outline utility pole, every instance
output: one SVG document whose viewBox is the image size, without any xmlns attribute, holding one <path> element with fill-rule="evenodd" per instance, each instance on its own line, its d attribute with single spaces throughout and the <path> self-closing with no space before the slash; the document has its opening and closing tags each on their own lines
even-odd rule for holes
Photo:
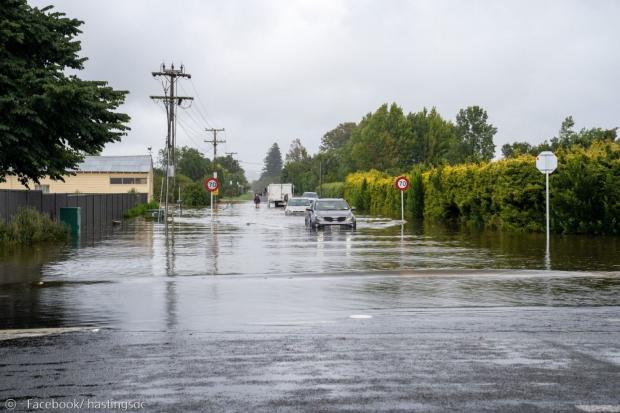
<svg viewBox="0 0 620 413">
<path fill-rule="evenodd" d="M 214 153 L 213 154 L 213 167 L 215 170 L 215 161 L 217 154 L 217 147 L 218 143 L 224 143 L 227 141 L 217 139 L 217 132 L 222 132 L 226 130 L 223 128 L 207 128 L 206 131 L 213 133 L 213 140 L 205 140 L 205 142 L 213 144 Z M 211 213 L 211 217 L 213 220 L 213 209 L 214 197 L 213 192 L 210 192 Z M 214 170 L 213 175 L 214 178 L 217 178 L 217 171 Z"/>
<path fill-rule="evenodd" d="M 236 153 L 238 152 L 226 152 L 225 154 L 228 156 L 234 161 L 234 160 L 233 156 L 238 154 Z M 239 185 L 237 181 L 236 186 L 237 184 L 237 191 L 235 192 L 239 192 L 239 195 L 241 195 L 239 188 Z M 230 183 L 232 187 L 232 179 Z"/>
<path fill-rule="evenodd" d="M 215 164 L 215 159 L 217 155 L 217 147 L 218 143 L 224 143 L 227 141 L 223 140 L 218 140 L 217 137 L 217 132 L 222 132 L 226 130 L 223 128 L 206 128 L 208 129 L 204 129 L 208 132 L 212 132 L 213 134 L 213 139 L 211 140 L 205 140 L 206 143 L 210 143 L 213 144 L 214 151 L 213 160 Z"/>
<path fill-rule="evenodd" d="M 183 65 L 177 70 L 172 63 L 169 69 L 163 63 L 158 72 L 152 72 L 152 77 L 162 77 L 165 79 L 163 96 L 150 96 L 151 99 L 164 102 L 167 116 L 167 133 L 165 149 L 166 158 L 165 183 L 165 206 L 164 211 L 165 231 L 166 237 L 168 234 L 168 204 L 170 181 L 171 177 L 173 180 L 173 186 L 175 181 L 176 158 L 175 154 L 176 150 L 176 114 L 177 106 L 180 106 L 183 100 L 193 100 L 193 97 L 176 95 L 176 84 L 179 78 L 191 78 L 191 75 L 186 73 Z"/>
</svg>

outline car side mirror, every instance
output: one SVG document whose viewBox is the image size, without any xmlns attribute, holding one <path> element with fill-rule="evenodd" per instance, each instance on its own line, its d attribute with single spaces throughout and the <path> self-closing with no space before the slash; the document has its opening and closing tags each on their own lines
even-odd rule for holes
<svg viewBox="0 0 620 413">
<path fill-rule="evenodd" d="M 312 208 L 308 207 L 307 206 L 306 211 L 312 211 Z"/>
</svg>

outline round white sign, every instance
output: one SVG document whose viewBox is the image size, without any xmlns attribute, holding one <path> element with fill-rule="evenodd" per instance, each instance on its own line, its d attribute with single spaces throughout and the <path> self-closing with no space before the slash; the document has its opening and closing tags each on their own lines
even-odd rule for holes
<svg viewBox="0 0 620 413">
<path fill-rule="evenodd" d="M 402 176 L 400 177 L 398 177 L 395 183 L 396 187 L 400 190 L 403 191 L 407 190 L 410 184 L 409 185 L 409 181 L 406 177 Z"/>
<path fill-rule="evenodd" d="M 205 181 L 205 187 L 209 192 L 213 192 L 217 190 L 219 187 L 219 180 L 218 182 L 217 178 L 210 178 Z"/>
<path fill-rule="evenodd" d="M 557 167 L 557 158 L 552 152 L 548 151 L 542 151 L 536 158 L 536 166 L 538 170 L 545 174 L 549 174 L 553 172 Z"/>
</svg>

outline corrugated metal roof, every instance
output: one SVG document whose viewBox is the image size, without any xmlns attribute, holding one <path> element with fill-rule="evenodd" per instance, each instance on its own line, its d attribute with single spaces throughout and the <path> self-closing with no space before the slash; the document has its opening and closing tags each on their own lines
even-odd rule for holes
<svg viewBox="0 0 620 413">
<path fill-rule="evenodd" d="M 152 166 L 151 155 L 139 155 L 137 156 L 86 156 L 83 162 L 78 166 L 77 171 L 84 172 L 149 172 Z"/>
</svg>

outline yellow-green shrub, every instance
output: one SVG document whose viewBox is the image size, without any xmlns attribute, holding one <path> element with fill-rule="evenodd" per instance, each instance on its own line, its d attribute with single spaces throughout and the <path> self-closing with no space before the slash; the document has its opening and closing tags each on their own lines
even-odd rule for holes
<svg viewBox="0 0 620 413">
<path fill-rule="evenodd" d="M 425 171 L 421 168 L 415 168 L 406 175 L 412 183 L 405 197 L 405 212 L 410 217 L 423 217 L 435 221 L 455 221 L 508 230 L 539 231 L 544 230 L 545 204 L 545 176 L 536 169 L 534 156 L 524 155 L 520 157 L 493 162 L 436 167 Z M 620 144 L 609 142 L 596 142 L 589 149 L 577 148 L 558 151 L 558 168 L 550 177 L 551 199 L 551 228 L 554 232 L 575 233 L 620 234 Z M 400 216 L 400 193 L 394 186 L 395 176 L 390 176 L 375 170 L 359 172 L 347 176 L 344 187 L 345 198 L 363 212 L 396 217 Z"/>
<path fill-rule="evenodd" d="M 345 182 L 332 182 L 330 183 L 325 183 L 316 188 L 316 192 L 319 192 L 323 198 L 344 198 L 344 192 Z"/>
</svg>

